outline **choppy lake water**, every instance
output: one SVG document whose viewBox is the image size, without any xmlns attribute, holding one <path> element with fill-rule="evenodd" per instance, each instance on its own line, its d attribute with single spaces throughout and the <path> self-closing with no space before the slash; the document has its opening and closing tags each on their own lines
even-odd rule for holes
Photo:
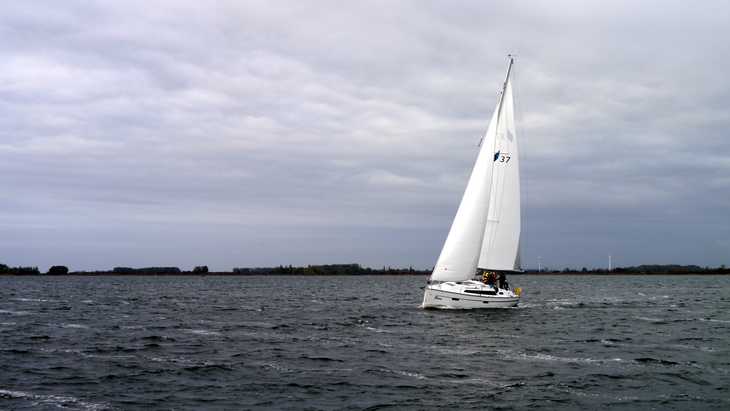
<svg viewBox="0 0 730 411">
<path fill-rule="evenodd" d="M 511 276 L 511 284 L 526 289 L 521 306 L 514 309 L 469 311 L 426 311 L 419 309 L 425 277 L 360 277 L 0 277 L 0 409 L 82 410 L 125 409 L 526 409 L 730 409 L 730 276 L 533 276 Z"/>
</svg>

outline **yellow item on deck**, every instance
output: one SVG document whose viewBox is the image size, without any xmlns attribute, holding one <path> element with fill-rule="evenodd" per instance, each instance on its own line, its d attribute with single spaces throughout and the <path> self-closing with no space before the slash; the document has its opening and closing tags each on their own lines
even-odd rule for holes
<svg viewBox="0 0 730 411">
<path fill-rule="evenodd" d="M 515 288 L 515 290 L 514 291 L 517 296 L 521 296 L 522 292 L 522 288 Z"/>
</svg>

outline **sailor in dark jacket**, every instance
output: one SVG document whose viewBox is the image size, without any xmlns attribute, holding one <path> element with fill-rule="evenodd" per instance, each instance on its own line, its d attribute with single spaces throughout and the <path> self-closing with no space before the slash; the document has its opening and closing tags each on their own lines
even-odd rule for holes
<svg viewBox="0 0 730 411">
<path fill-rule="evenodd" d="M 499 287 L 503 289 L 509 289 L 509 286 L 506 279 L 506 274 L 503 272 L 499 274 Z"/>
</svg>

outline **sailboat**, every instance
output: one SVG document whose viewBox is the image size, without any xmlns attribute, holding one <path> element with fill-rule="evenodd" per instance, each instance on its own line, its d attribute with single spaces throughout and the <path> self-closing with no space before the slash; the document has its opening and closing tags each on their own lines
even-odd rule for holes
<svg viewBox="0 0 730 411">
<path fill-rule="evenodd" d="M 519 288 L 512 289 L 507 283 L 506 274 L 520 271 L 520 242 L 521 226 L 519 160 L 517 138 L 515 130 L 514 107 L 511 77 L 514 60 L 510 55 L 506 78 L 486 132 L 480 144 L 479 152 L 460 204 L 437 262 L 425 288 L 422 307 L 456 309 L 491 308 L 513 307 L 519 303 L 521 292 Z"/>
</svg>

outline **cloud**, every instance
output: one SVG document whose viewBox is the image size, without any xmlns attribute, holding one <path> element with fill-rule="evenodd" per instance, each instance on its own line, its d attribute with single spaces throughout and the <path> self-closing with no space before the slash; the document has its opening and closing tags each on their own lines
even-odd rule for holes
<svg viewBox="0 0 730 411">
<path fill-rule="evenodd" d="M 25 2 L 8 6 L 0 19 L 2 61 L 0 65 L 0 182 L 5 189 L 0 207 L 3 258 L 7 264 L 68 264 L 77 270 L 123 265 L 169 264 L 187 267 L 205 263 L 218 270 L 237 266 L 357 261 L 372 266 L 395 265 L 432 266 L 456 209 L 504 75 L 507 52 L 517 53 L 515 87 L 522 155 L 526 237 L 523 260 L 530 267 L 541 254 L 544 263 L 560 266 L 601 265 L 608 249 L 621 264 L 658 263 L 726 264 L 730 198 L 729 94 L 727 5 L 717 1 L 690 8 L 679 2 L 609 3 L 562 2 L 510 3 L 370 2 L 361 4 L 240 2 L 179 2 L 143 3 Z"/>
</svg>

